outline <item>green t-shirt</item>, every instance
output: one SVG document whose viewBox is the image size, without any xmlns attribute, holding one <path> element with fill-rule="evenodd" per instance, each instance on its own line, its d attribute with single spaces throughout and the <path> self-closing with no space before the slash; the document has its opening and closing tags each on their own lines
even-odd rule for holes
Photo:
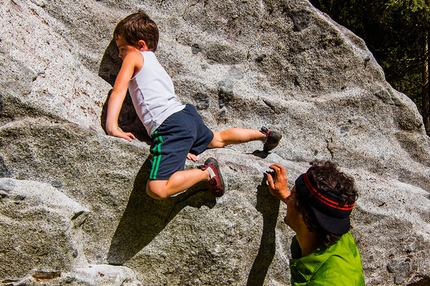
<svg viewBox="0 0 430 286">
<path fill-rule="evenodd" d="M 334 244 L 328 247 L 322 246 L 318 248 L 309 255 L 300 258 L 301 254 L 301 250 L 297 241 L 296 237 L 293 238 L 291 246 L 292 256 L 293 257 L 290 261 L 291 281 L 292 285 L 337 285 L 341 286 L 350 285 L 365 285 L 361 259 L 359 252 L 352 235 L 348 232 L 342 236 L 340 240 Z"/>
</svg>

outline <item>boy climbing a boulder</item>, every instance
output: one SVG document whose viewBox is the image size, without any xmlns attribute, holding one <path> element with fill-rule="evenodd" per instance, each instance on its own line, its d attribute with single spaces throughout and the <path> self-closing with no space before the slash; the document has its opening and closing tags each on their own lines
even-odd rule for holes
<svg viewBox="0 0 430 286">
<path fill-rule="evenodd" d="M 186 158 L 197 162 L 197 155 L 210 148 L 221 148 L 230 144 L 237 144 L 259 140 L 264 143 L 263 151 L 268 152 L 277 146 L 281 138 L 281 134 L 264 127 L 260 130 L 233 128 L 218 132 L 213 132 L 204 124 L 202 119 L 192 104 L 182 104 L 176 96 L 171 78 L 160 64 L 155 55 L 159 37 L 159 32 L 156 24 L 145 12 L 138 12 L 128 16 L 119 22 L 114 31 L 113 36 L 119 51 L 119 56 L 122 60 L 122 64 L 113 87 L 108 103 L 106 126 L 106 130 L 109 135 L 132 141 L 136 137 L 131 133 L 122 131 L 117 124 L 120 111 L 128 89 L 137 114 L 142 122 L 146 130 L 153 140 L 150 150 L 152 156 L 150 173 L 146 188 L 148 195 L 155 199 L 161 200 L 181 192 L 201 181 L 206 181 L 209 188 L 215 196 L 222 196 L 224 192 L 224 184 L 216 158 L 208 158 L 202 167 L 189 170 L 184 170 Z"/>
</svg>

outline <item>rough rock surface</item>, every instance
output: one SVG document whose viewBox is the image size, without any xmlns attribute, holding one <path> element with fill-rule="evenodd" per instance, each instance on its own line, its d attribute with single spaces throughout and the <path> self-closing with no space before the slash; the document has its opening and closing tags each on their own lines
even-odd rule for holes
<svg viewBox="0 0 430 286">
<path fill-rule="evenodd" d="M 355 177 L 360 196 L 352 218 L 354 235 L 360 248 L 367 285 L 425 285 L 430 282 L 430 141 L 424 132 L 422 120 L 414 104 L 385 81 L 383 72 L 362 40 L 315 9 L 306 1 L 230 1 L 124 1 L 2 0 L 0 13 L 0 178 L 0 282 L 4 285 L 191 285 L 289 285 L 289 245 L 293 233 L 281 222 L 286 209 L 268 193 L 263 174 L 273 162 L 286 165 L 291 182 L 315 159 L 335 160 L 344 171 Z M 229 189 L 223 197 L 215 198 L 200 185 L 166 201 L 154 201 L 145 194 L 149 150 L 148 139 L 128 100 L 124 105 L 121 120 L 122 129 L 134 132 L 140 139 L 130 143 L 104 135 L 103 127 L 106 101 L 120 63 L 110 38 L 116 21 L 139 9 L 145 10 L 159 25 L 161 36 L 157 56 L 174 81 L 176 92 L 182 101 L 195 104 L 208 126 L 217 131 L 230 127 L 258 128 L 264 125 L 280 130 L 284 136 L 280 146 L 267 156 L 260 152 L 262 146 L 256 142 L 207 151 L 200 156 L 199 164 L 209 156 L 217 157 Z M 187 163 L 189 169 L 197 164 Z"/>
</svg>

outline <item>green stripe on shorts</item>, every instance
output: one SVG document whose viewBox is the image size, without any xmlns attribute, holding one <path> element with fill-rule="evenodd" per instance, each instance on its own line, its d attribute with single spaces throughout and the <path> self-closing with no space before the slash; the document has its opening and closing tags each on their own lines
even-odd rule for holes
<svg viewBox="0 0 430 286">
<path fill-rule="evenodd" d="M 163 138 L 160 136 L 158 136 L 158 132 L 156 131 L 151 135 L 156 138 L 154 139 L 155 145 L 151 150 L 152 154 L 153 154 L 153 158 L 149 179 L 154 180 L 156 180 L 159 169 L 162 156 L 161 149 L 163 141 Z"/>
</svg>

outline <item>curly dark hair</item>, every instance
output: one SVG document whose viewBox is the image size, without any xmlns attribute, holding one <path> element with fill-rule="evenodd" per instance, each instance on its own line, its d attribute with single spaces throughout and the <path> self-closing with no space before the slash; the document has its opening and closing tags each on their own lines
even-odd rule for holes
<svg viewBox="0 0 430 286">
<path fill-rule="evenodd" d="M 149 50 L 155 52 L 157 48 L 159 37 L 159 31 L 157 25 L 145 12 L 141 11 L 132 14 L 121 20 L 116 26 L 114 30 L 113 35 L 114 39 L 118 39 L 120 37 L 124 37 L 127 42 L 131 45 L 137 47 L 139 40 L 144 40 Z"/>
<path fill-rule="evenodd" d="M 320 193 L 331 192 L 339 197 L 339 203 L 344 204 L 351 204 L 355 202 L 358 196 L 358 194 L 355 188 L 353 178 L 339 171 L 336 164 L 330 161 L 313 161 L 307 172 L 308 175 L 311 180 L 316 183 L 315 187 Z M 311 211 L 309 203 L 301 196 L 299 192 L 296 192 L 295 209 L 301 213 L 308 230 L 316 234 L 318 240 L 327 247 L 335 243 L 340 239 L 342 235 L 334 234 L 327 231 L 321 227 L 312 211 Z"/>
</svg>

